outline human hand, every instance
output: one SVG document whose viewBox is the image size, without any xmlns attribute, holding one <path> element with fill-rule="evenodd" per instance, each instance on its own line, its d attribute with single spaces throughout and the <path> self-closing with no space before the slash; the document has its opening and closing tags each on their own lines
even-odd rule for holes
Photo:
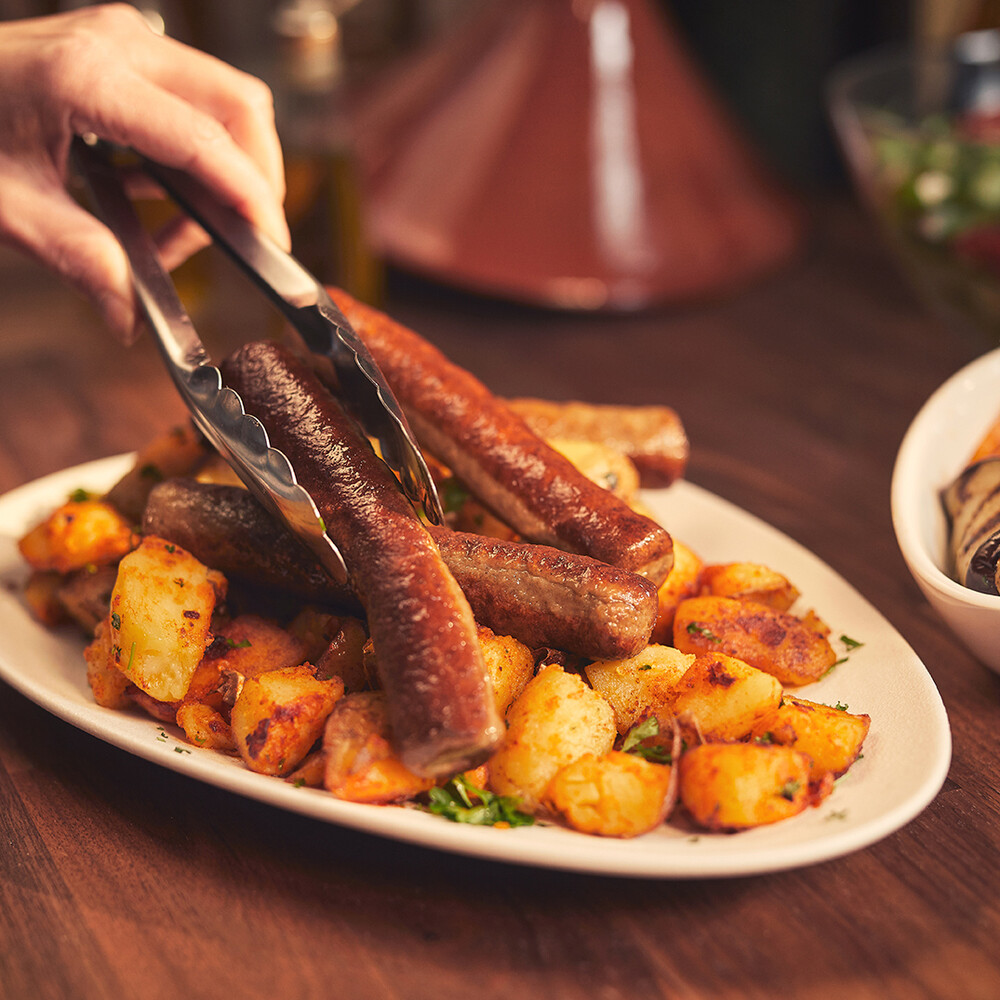
<svg viewBox="0 0 1000 1000">
<path fill-rule="evenodd" d="M 154 160 L 187 171 L 284 247 L 291 244 L 283 209 L 284 175 L 270 92 L 262 82 L 202 52 L 153 33 L 135 9 L 125 4 L 111 4 L 0 24 L 0 240 L 25 251 L 58 273 L 95 302 L 112 331 L 128 344 L 137 334 L 137 310 L 126 257 L 112 233 L 73 200 L 66 188 L 70 142 L 74 135 L 86 133 L 135 149 Z M 167 269 L 175 268 L 208 240 L 202 230 L 186 217 L 179 217 L 154 236 Z"/>
</svg>

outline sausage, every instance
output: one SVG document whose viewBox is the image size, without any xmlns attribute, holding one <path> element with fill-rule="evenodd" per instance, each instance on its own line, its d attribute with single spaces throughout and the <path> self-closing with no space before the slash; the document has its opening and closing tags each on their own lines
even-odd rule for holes
<svg viewBox="0 0 1000 1000">
<path fill-rule="evenodd" d="M 648 644 L 656 619 L 658 605 L 657 588 L 645 578 L 591 558 L 546 546 L 508 541 L 431 526 L 430 531 L 450 569 L 470 603 L 477 621 L 499 634 L 512 635 L 532 648 L 549 647 L 576 653 L 592 659 L 615 659 L 636 655 Z"/>
<path fill-rule="evenodd" d="M 352 590 L 347 585 L 335 582 L 326 574 L 309 549 L 268 513 L 248 491 L 238 486 L 199 482 L 188 478 L 174 478 L 157 484 L 151 489 L 142 517 L 142 533 L 162 537 L 182 547 L 204 564 L 223 573 L 228 578 L 238 578 L 255 585 L 282 590 L 309 601 L 332 605 L 355 612 L 363 610 Z"/>
<path fill-rule="evenodd" d="M 448 360 L 441 352 L 411 330 L 335 288 L 331 296 L 368 347 L 404 409 L 413 430 L 424 448 L 451 469 L 474 494 L 525 539 L 583 554 L 644 576 L 659 586 L 673 565 L 672 540 L 664 529 L 585 477 L 565 458 L 540 439 L 515 412 L 471 374 Z"/>
<path fill-rule="evenodd" d="M 502 723 L 497 714 L 470 607 L 432 540 L 389 471 L 308 366 L 285 349 L 271 343 L 247 343 L 222 365 L 223 380 L 242 396 L 246 410 L 259 418 L 275 447 L 286 453 L 300 482 L 312 496 L 348 567 L 348 581 L 364 608 L 377 656 L 380 683 L 385 693 L 395 749 L 405 765 L 421 776 L 440 776 L 471 768 L 487 759 L 502 735 Z"/>
<path fill-rule="evenodd" d="M 445 562 L 469 601 L 476 621 L 501 635 L 511 635 L 533 648 L 545 647 L 567 651 L 592 659 L 611 659 L 635 655 L 648 643 L 657 614 L 657 589 L 646 579 L 586 557 L 544 546 L 506 541 L 433 527 L 429 530 Z M 143 530 L 176 542 L 213 568 L 313 600 L 348 606 L 354 595 L 335 590 L 310 552 L 264 510 L 251 494 L 239 487 L 205 484 L 186 479 L 163 482 L 152 489 L 143 520 Z"/>
</svg>

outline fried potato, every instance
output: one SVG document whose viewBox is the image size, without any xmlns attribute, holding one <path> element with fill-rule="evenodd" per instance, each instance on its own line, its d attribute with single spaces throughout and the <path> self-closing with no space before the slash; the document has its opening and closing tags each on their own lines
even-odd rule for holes
<svg viewBox="0 0 1000 1000">
<path fill-rule="evenodd" d="M 111 658 L 137 687 L 158 701 L 173 702 L 182 699 L 210 641 L 210 624 L 218 596 L 225 593 L 225 579 L 218 572 L 211 571 L 180 547 L 155 536 L 147 536 L 139 547 L 122 559 L 110 603 L 112 643 Z"/>
<path fill-rule="evenodd" d="M 52 570 L 65 574 L 91 565 L 96 566 L 115 562 L 134 548 L 139 540 L 130 525 L 114 507 L 100 500 L 70 500 L 59 507 L 43 521 L 26 534 L 18 543 L 21 554 L 31 567 L 37 570 Z"/>
<path fill-rule="evenodd" d="M 364 663 L 364 652 L 368 637 L 364 622 L 353 616 L 332 614 L 310 606 L 301 611 L 289 625 L 288 631 L 305 643 L 305 654 L 302 658 L 314 663 L 319 677 L 339 676 L 344 682 L 346 691 L 350 692 L 364 690 L 371 684 Z"/>
<path fill-rule="evenodd" d="M 684 725 L 693 725 L 704 739 L 735 740 L 747 736 L 757 721 L 774 713 L 782 700 L 782 686 L 772 675 L 750 666 L 739 659 L 721 654 L 703 654 L 698 656 L 673 689 L 665 707 Z"/>
<path fill-rule="evenodd" d="M 826 638 L 794 616 L 759 603 L 709 595 L 691 598 L 679 604 L 673 627 L 674 645 L 685 652 L 725 653 L 773 675 L 784 685 L 802 685 L 818 679 L 836 662 L 836 655 Z"/>
<path fill-rule="evenodd" d="M 316 677 L 312 667 L 306 664 L 267 671 L 246 679 L 232 709 L 231 727 L 240 755 L 250 769 L 265 774 L 284 775 L 295 769 L 311 749 L 322 733 L 327 719 L 336 703 L 343 696 L 343 684 L 339 679 L 321 680 Z"/>
<path fill-rule="evenodd" d="M 787 611 L 801 594 L 786 577 L 766 566 L 748 562 L 735 562 L 726 564 L 715 564 L 704 567 L 701 580 L 705 592 L 714 595 L 756 601 L 774 608 L 779 611 Z"/>
<path fill-rule="evenodd" d="M 236 742 L 230 726 L 222 715 L 210 705 L 200 702 L 185 702 L 178 707 L 175 717 L 176 724 L 183 730 L 188 741 L 199 747 L 227 752 L 236 750 Z"/>
<path fill-rule="evenodd" d="M 34 570 L 30 574 L 24 586 L 23 595 L 32 616 L 43 625 L 50 628 L 57 626 L 67 620 L 67 611 L 60 597 L 60 590 L 65 579 L 63 575 L 53 570 Z"/>
<path fill-rule="evenodd" d="M 639 489 L 639 474 L 633 462 L 623 453 L 603 443 L 561 437 L 547 438 L 547 443 L 555 450 L 562 454 L 585 476 L 593 482 L 624 500 L 629 501 Z"/>
<path fill-rule="evenodd" d="M 597 405 L 577 401 L 557 402 L 531 398 L 508 399 L 509 404 L 536 433 L 545 438 L 566 438 L 598 442 L 628 456 L 639 471 L 644 487 L 665 487 L 684 474 L 689 454 L 689 445 L 683 425 L 677 413 L 672 408 L 661 406 Z"/>
<path fill-rule="evenodd" d="M 150 492 L 156 484 L 166 479 L 189 474 L 208 456 L 209 452 L 203 439 L 191 424 L 186 424 L 172 429 L 152 440 L 138 452 L 134 465 L 103 498 L 133 523 L 139 523 Z"/>
<path fill-rule="evenodd" d="M 212 660 L 217 661 L 219 668 L 233 670 L 247 678 L 257 676 L 265 672 L 301 664 L 307 659 L 308 648 L 305 642 L 273 620 L 254 614 L 243 614 L 218 627 L 216 636 L 208 655 Z"/>
<path fill-rule="evenodd" d="M 112 649 L 111 628 L 109 618 L 98 624 L 93 641 L 84 650 L 87 677 L 95 702 L 102 707 L 117 709 L 125 708 L 129 704 L 129 700 L 125 693 L 130 684 L 129 680 L 113 661 Z"/>
<path fill-rule="evenodd" d="M 706 743 L 690 750 L 682 756 L 679 766 L 679 797 L 694 821 L 701 826 L 714 831 L 733 831 L 776 822 L 801 812 L 813 800 L 809 785 L 810 762 L 807 755 L 791 748 L 750 743 Z"/>
<path fill-rule="evenodd" d="M 507 714 L 508 730 L 498 750 L 489 761 L 490 789 L 499 794 L 519 797 L 523 812 L 535 812 L 548 785 L 556 771 L 587 753 L 603 756 L 612 749 L 616 733 L 613 711 L 609 703 L 575 674 L 567 673 L 557 666 L 547 666 L 540 670 L 510 707 Z"/>
<path fill-rule="evenodd" d="M 509 636 L 498 636 L 485 626 L 477 626 L 477 632 L 485 663 L 492 683 L 497 711 L 503 716 L 511 704 L 521 693 L 534 674 L 535 662 L 533 652 L 517 639 Z"/>
<path fill-rule="evenodd" d="M 684 675 L 696 658 L 693 654 L 683 653 L 671 646 L 651 644 L 634 657 L 617 660 L 596 661 L 586 666 L 585 671 L 590 684 L 612 707 L 617 733 L 624 735 L 645 715 L 666 703 L 674 686 Z"/>
<path fill-rule="evenodd" d="M 336 704 L 325 725 L 323 736 L 323 750 L 325 758 L 324 787 L 338 798 L 354 802 L 385 803 L 410 799 L 434 786 L 434 779 L 421 777 L 406 768 L 391 748 L 391 735 L 386 714 L 384 694 L 380 692 L 360 692 L 347 695 Z"/>
<path fill-rule="evenodd" d="M 68 616 L 87 632 L 93 634 L 99 622 L 107 616 L 111 596 L 117 576 L 117 567 L 111 564 L 102 566 L 89 566 L 61 578 L 62 582 L 57 595 L 58 599 Z"/>
<path fill-rule="evenodd" d="M 673 543 L 674 561 L 670 572 L 658 590 L 658 608 L 657 617 L 651 637 L 651 643 L 662 644 L 671 642 L 674 617 L 680 602 L 699 593 L 701 585 L 702 560 L 687 546 L 674 538 Z"/>
<path fill-rule="evenodd" d="M 587 754 L 558 770 L 551 780 L 543 798 L 544 807 L 564 820 L 568 826 L 583 833 L 611 837 L 630 838 L 646 833 L 662 823 L 666 816 L 672 776 L 670 767 L 650 762 L 630 753 L 612 751 L 602 758 Z"/>
<path fill-rule="evenodd" d="M 750 735 L 757 740 L 794 748 L 809 755 L 811 762 L 810 774 L 813 780 L 829 772 L 835 778 L 845 773 L 858 757 L 870 726 L 870 717 L 866 714 L 852 714 L 842 708 L 829 706 L 786 695 L 778 708 L 755 723 Z"/>
</svg>

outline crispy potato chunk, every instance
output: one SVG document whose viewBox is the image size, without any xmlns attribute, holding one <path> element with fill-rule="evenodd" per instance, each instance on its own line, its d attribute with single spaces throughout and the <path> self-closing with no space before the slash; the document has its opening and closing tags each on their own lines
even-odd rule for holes
<svg viewBox="0 0 1000 1000">
<path fill-rule="evenodd" d="M 392 750 L 384 698 L 382 692 L 361 692 L 348 695 L 338 702 L 326 723 L 323 736 L 325 763 L 324 786 L 336 797 L 349 801 L 371 803 L 385 803 L 410 799 L 434 786 L 434 779 L 421 777 L 406 768 Z"/>
<path fill-rule="evenodd" d="M 594 661 L 585 668 L 587 677 L 592 686 L 612 707 L 617 733 L 625 735 L 639 719 L 667 703 L 673 689 L 694 661 L 695 656 L 668 646 L 652 644 L 633 657 L 619 660 Z"/>
<path fill-rule="evenodd" d="M 652 763 L 630 753 L 613 751 L 601 758 L 587 754 L 557 771 L 550 782 L 543 801 L 545 807 L 562 818 L 570 827 L 584 833 L 610 837 L 630 838 L 646 833 L 661 824 L 665 818 L 672 775 L 670 766 Z"/>
<path fill-rule="evenodd" d="M 556 771 L 587 753 L 603 756 L 612 749 L 616 733 L 613 710 L 608 702 L 576 675 L 565 672 L 559 666 L 546 666 L 529 682 L 507 712 L 508 729 L 501 746 L 489 761 L 490 786 L 495 793 L 520 797 L 522 810 L 528 813 L 535 812 L 548 785 Z"/>
<path fill-rule="evenodd" d="M 69 501 L 58 508 L 19 541 L 19 551 L 32 568 L 67 573 L 92 565 L 96 566 L 114 562 L 133 549 L 139 540 L 128 523 L 110 504 L 97 500 Z"/>
<path fill-rule="evenodd" d="M 806 625 L 797 617 L 756 602 L 709 595 L 691 598 L 681 603 L 676 614 L 673 631 L 675 647 L 687 652 L 726 653 L 775 676 L 784 685 L 802 685 L 818 679 L 835 663 L 836 655 L 826 638 Z"/>
<path fill-rule="evenodd" d="M 781 703 L 782 687 L 776 678 L 737 659 L 723 654 L 704 654 L 697 657 L 675 687 L 668 702 L 668 708 L 682 724 L 693 725 L 701 736 L 707 739 L 734 740 L 747 736 L 758 720 L 773 713 Z"/>
<path fill-rule="evenodd" d="M 677 608 L 682 601 L 699 593 L 701 584 L 702 560 L 686 545 L 674 538 L 673 545 L 674 561 L 670 572 L 658 590 L 658 613 L 650 641 L 657 645 L 672 642 L 672 627 Z"/>
<path fill-rule="evenodd" d="M 364 651 L 368 636 L 364 623 L 354 616 L 332 614 L 309 606 L 300 612 L 289 626 L 289 632 L 304 641 L 306 649 L 305 658 L 316 664 L 317 676 L 324 677 L 339 676 L 344 682 L 346 691 L 350 692 L 363 690 L 371 685 L 364 663 Z"/>
<path fill-rule="evenodd" d="M 772 607 L 779 611 L 787 611 L 801 594 L 785 576 L 763 565 L 747 562 L 736 562 L 725 564 L 717 564 L 704 567 L 702 581 L 705 592 L 713 595 L 752 600 Z"/>
<path fill-rule="evenodd" d="M 125 693 L 130 683 L 128 679 L 115 663 L 112 654 L 111 623 L 107 618 L 96 627 L 94 640 L 84 649 L 87 677 L 95 702 L 102 707 L 117 709 L 125 708 L 129 704 L 129 700 Z"/>
<path fill-rule="evenodd" d="M 155 438 L 138 452 L 133 466 L 111 489 L 105 496 L 106 500 L 134 523 L 139 523 L 150 492 L 156 484 L 166 479 L 190 474 L 209 453 L 204 440 L 191 424 L 174 428 Z"/>
<path fill-rule="evenodd" d="M 112 659 L 138 688 L 158 701 L 173 702 L 182 699 L 210 640 L 210 625 L 219 592 L 225 591 L 225 579 L 218 573 L 210 570 L 183 549 L 156 536 L 147 536 L 139 547 L 122 559 L 111 600 Z"/>
<path fill-rule="evenodd" d="M 52 628 L 67 620 L 67 611 L 60 597 L 60 592 L 64 579 L 63 574 L 50 570 L 33 570 L 25 583 L 23 593 L 30 612 L 35 619 L 47 627 Z"/>
<path fill-rule="evenodd" d="M 866 714 L 852 714 L 841 708 L 829 706 L 786 695 L 781 705 L 754 725 L 750 733 L 754 739 L 793 748 L 808 754 L 811 760 L 810 776 L 814 780 L 829 772 L 835 778 L 845 773 L 858 757 L 870 726 L 870 717 Z"/>
<path fill-rule="evenodd" d="M 206 657 L 217 662 L 220 670 L 232 670 L 248 678 L 258 676 L 264 672 L 297 665 L 306 661 L 308 652 L 306 643 L 273 620 L 254 614 L 243 614 L 217 628 L 217 635 Z"/>
<path fill-rule="evenodd" d="M 557 437 L 548 439 L 547 443 L 555 450 L 562 454 L 585 476 L 593 482 L 624 500 L 629 501 L 639 489 L 639 474 L 633 462 L 623 453 L 605 444 L 593 441 Z"/>
<path fill-rule="evenodd" d="M 688 751 L 681 757 L 679 769 L 679 797 L 695 822 L 709 830 L 738 830 L 776 822 L 801 812 L 813 800 L 809 785 L 810 762 L 807 755 L 791 748 L 747 743 L 707 743 Z"/>
<path fill-rule="evenodd" d="M 509 636 L 498 636 L 485 626 L 477 626 L 477 632 L 484 659 L 493 687 L 496 706 L 499 713 L 503 716 L 511 704 L 521 693 L 534 674 L 535 664 L 533 652 L 517 639 Z"/>
<path fill-rule="evenodd" d="M 188 741 L 199 747 L 227 752 L 236 750 L 236 743 L 230 726 L 219 712 L 209 705 L 201 702 L 185 702 L 178 707 L 175 718 L 176 724 L 183 730 Z"/>
<path fill-rule="evenodd" d="M 265 774 L 284 775 L 295 769 L 317 741 L 334 706 L 343 694 L 343 684 L 338 679 L 318 680 L 309 664 L 267 671 L 246 679 L 232 709 L 231 727 L 240 755 L 250 769 Z"/>
</svg>

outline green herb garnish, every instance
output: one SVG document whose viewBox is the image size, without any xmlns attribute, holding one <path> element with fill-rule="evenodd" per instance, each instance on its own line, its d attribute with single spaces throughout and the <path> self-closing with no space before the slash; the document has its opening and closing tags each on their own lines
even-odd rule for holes
<svg viewBox="0 0 1000 1000">
<path fill-rule="evenodd" d="M 672 764 L 672 755 L 663 746 L 657 745 L 645 746 L 642 741 L 660 735 L 660 727 L 658 719 L 654 716 L 650 716 L 630 729 L 626 735 L 622 745 L 622 751 L 636 755 L 652 763 L 665 764 Z"/>
<path fill-rule="evenodd" d="M 789 801 L 794 801 L 795 796 L 801 788 L 801 781 L 793 779 L 785 783 L 778 794 L 783 798 Z"/>
<path fill-rule="evenodd" d="M 429 801 L 427 810 L 455 822 L 477 825 L 492 826 L 503 825 L 512 827 L 531 825 L 535 822 L 532 816 L 519 810 L 520 800 L 509 796 L 500 796 L 475 786 L 463 775 L 458 775 L 443 786 L 432 788 L 428 794 Z"/>
<path fill-rule="evenodd" d="M 238 642 L 228 637 L 224 637 L 227 645 L 233 649 L 248 648 L 252 646 L 251 642 L 247 637 Z"/>
<path fill-rule="evenodd" d="M 700 624 L 696 622 L 692 622 L 687 625 L 686 630 L 689 634 L 702 636 L 710 642 L 721 642 L 720 638 L 712 632 L 708 626 Z"/>
</svg>

